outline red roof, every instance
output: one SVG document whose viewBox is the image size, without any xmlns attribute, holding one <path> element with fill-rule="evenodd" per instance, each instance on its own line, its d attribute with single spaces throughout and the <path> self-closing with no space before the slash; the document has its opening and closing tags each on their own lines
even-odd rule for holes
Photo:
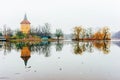
<svg viewBox="0 0 120 80">
<path fill-rule="evenodd" d="M 24 20 L 19 24 L 31 24 L 28 20 Z"/>
</svg>

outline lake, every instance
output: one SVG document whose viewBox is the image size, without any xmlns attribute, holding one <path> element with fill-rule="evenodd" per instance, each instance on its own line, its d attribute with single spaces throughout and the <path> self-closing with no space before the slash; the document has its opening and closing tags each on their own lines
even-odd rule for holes
<svg viewBox="0 0 120 80">
<path fill-rule="evenodd" d="M 58 42 L 44 42 L 38 43 L 40 42 L 34 42 L 24 43 L 22 42 L 18 43 L 0 42 L 0 80 L 120 80 L 120 42 L 118 41 L 89 41 L 79 42 L 65 41 L 62 41 Z"/>
</svg>

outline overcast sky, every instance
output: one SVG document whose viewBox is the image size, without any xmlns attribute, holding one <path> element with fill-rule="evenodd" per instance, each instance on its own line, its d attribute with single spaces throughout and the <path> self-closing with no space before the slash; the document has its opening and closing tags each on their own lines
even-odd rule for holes
<svg viewBox="0 0 120 80">
<path fill-rule="evenodd" d="M 13 29 L 20 28 L 20 23 L 23 19 L 25 13 L 27 13 L 28 20 L 29 20 L 34 27 L 40 25 L 42 25 L 47 22 L 51 24 L 52 33 L 53 32 L 55 32 L 55 29 L 58 28 L 63 28 L 61 29 L 65 32 L 63 33 L 68 33 L 72 32 L 72 28 L 75 26 L 83 25 L 85 27 L 92 27 L 96 28 L 106 26 L 110 26 L 112 31 L 119 30 L 120 24 L 120 0 L 0 0 L 0 27 L 1 27 L 5 24 Z"/>
</svg>

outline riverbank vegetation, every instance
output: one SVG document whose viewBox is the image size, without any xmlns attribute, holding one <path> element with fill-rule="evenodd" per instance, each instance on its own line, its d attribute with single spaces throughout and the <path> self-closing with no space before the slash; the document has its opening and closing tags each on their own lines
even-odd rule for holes
<svg viewBox="0 0 120 80">
<path fill-rule="evenodd" d="M 4 25 L 3 30 L 4 31 L 0 32 L 0 36 L 5 36 L 3 37 L 7 40 L 6 41 L 16 42 L 20 42 L 39 41 L 39 42 L 44 41 L 48 41 L 52 42 L 55 41 L 64 40 L 64 35 L 62 30 L 60 29 L 56 29 L 56 32 L 54 33 L 51 32 L 51 25 L 47 23 L 46 23 L 42 26 L 32 27 L 31 28 L 28 34 L 23 33 L 19 30 L 14 30 L 14 31 L 10 28 L 5 26 Z M 92 28 L 85 28 L 82 26 L 77 26 L 73 28 L 73 31 L 72 40 L 78 41 L 81 40 L 111 40 L 111 35 L 109 27 L 106 27 L 106 26 L 94 31 L 93 30 Z"/>
<path fill-rule="evenodd" d="M 106 27 L 106 26 L 102 28 L 101 28 L 98 30 L 94 32 L 93 33 L 92 28 L 90 28 L 86 29 L 81 26 L 78 26 L 74 27 L 74 34 L 73 32 L 74 38 L 72 39 L 77 41 L 82 40 L 111 40 L 111 36 L 109 27 Z"/>
</svg>

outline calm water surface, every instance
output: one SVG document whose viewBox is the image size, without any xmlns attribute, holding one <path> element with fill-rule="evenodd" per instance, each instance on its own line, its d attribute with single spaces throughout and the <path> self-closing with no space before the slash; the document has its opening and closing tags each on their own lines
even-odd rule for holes
<svg viewBox="0 0 120 80">
<path fill-rule="evenodd" d="M 84 42 L 77 42 L 65 41 L 63 42 L 57 42 L 49 43 L 51 42 L 33 43 L 34 42 L 28 43 L 10 43 L 0 42 L 0 80 L 120 80 L 120 42 L 118 41 L 111 42 L 107 41 Z"/>
</svg>

